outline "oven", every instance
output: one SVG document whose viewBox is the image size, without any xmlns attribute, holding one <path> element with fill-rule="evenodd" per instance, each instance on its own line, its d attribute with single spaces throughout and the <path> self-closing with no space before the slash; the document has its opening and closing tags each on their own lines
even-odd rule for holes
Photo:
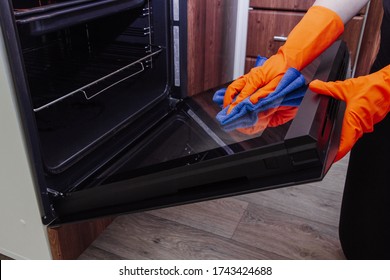
<svg viewBox="0 0 390 280">
<path fill-rule="evenodd" d="M 300 104 L 290 108 L 285 120 L 270 126 L 269 115 L 278 114 L 279 103 L 269 111 L 259 113 L 251 127 L 221 126 L 214 117 L 221 110 L 212 100 L 214 92 L 226 84 L 190 97 L 187 93 L 187 13 L 186 0 L 36 0 L 26 1 L 1 1 L 1 24 L 14 91 L 16 98 L 40 203 L 43 225 L 54 225 L 99 217 L 169 206 L 293 185 L 322 179 L 330 167 L 337 151 L 344 109 L 342 103 L 313 93 L 306 89 Z M 332 80 L 345 78 L 349 58 L 345 43 L 338 41 L 302 72 L 308 82 L 313 79 Z"/>
</svg>

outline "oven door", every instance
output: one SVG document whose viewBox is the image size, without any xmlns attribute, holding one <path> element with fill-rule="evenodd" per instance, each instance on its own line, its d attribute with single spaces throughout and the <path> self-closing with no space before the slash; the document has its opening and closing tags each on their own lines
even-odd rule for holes
<svg viewBox="0 0 390 280">
<path fill-rule="evenodd" d="M 332 164 L 338 147 L 344 109 L 342 103 L 313 93 L 307 89 L 302 100 L 293 105 L 280 100 L 269 109 L 224 126 L 219 125 L 214 116 L 221 110 L 212 100 L 214 89 L 197 96 L 180 101 L 175 105 L 175 110 L 171 113 L 141 140 L 126 149 L 112 161 L 98 170 L 77 190 L 53 198 L 53 207 L 58 219 L 53 223 L 63 223 L 103 216 L 119 214 L 247 193 L 294 185 L 322 179 Z M 338 41 L 320 57 L 302 72 L 308 81 L 317 78 L 324 80 L 333 80 L 345 78 L 348 61 L 348 53 L 344 44 Z"/>
</svg>

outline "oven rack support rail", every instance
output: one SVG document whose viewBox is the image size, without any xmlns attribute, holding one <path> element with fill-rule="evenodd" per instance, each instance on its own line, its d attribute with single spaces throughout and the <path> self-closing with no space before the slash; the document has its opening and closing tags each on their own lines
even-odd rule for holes
<svg viewBox="0 0 390 280">
<path fill-rule="evenodd" d="M 14 10 L 15 19 L 17 24 L 29 26 L 31 35 L 40 35 L 74 25 L 82 23 L 104 16 L 112 15 L 122 11 L 139 8 L 145 4 L 145 0 L 69 0 L 67 1 L 44 5 L 39 5 L 34 8 L 23 8 L 23 5 L 18 5 Z M 145 12 L 146 16 L 149 12 Z"/>
<path fill-rule="evenodd" d="M 106 91 L 114 86 L 127 80 L 130 78 L 135 76 L 141 73 L 146 69 L 145 64 L 148 59 L 158 55 L 162 51 L 162 47 L 157 47 L 159 48 L 155 51 L 119 69 L 92 82 L 85 85 L 58 98 L 39 107 L 32 110 L 36 113 L 39 112 L 72 96 L 76 94 L 80 93 L 84 96 L 87 101 L 97 96 Z M 116 81 L 112 83 L 108 86 L 102 89 L 95 93 L 91 94 L 87 94 L 87 90 L 92 87 L 110 78 L 117 76 L 121 73 L 130 68 L 139 65 L 139 69 L 127 76 Z"/>
</svg>

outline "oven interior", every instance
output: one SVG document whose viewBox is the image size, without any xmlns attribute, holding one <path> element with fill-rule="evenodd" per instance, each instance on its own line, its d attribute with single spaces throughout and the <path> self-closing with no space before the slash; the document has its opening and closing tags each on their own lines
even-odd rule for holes
<svg viewBox="0 0 390 280">
<path fill-rule="evenodd" d="M 97 1 L 79 0 L 41 0 L 37 1 L 13 1 L 14 14 L 19 36 L 29 94 L 37 128 L 43 163 L 48 174 L 61 174 L 76 164 L 101 145 L 124 129 L 139 125 L 152 110 L 166 98 L 170 92 L 170 73 L 169 12 L 168 1 L 101 0 Z"/>
</svg>

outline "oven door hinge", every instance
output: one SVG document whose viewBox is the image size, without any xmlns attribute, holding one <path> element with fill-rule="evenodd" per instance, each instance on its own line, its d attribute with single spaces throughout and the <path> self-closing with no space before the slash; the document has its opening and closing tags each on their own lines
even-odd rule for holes
<svg viewBox="0 0 390 280">
<path fill-rule="evenodd" d="M 178 106 L 176 105 L 184 100 L 183 99 L 173 98 L 175 97 L 170 96 L 168 97 L 169 103 L 170 108 L 174 109 Z"/>
<path fill-rule="evenodd" d="M 43 216 L 41 217 L 43 225 L 48 225 L 52 223 L 57 219 L 57 215 L 53 203 L 50 203 L 45 211 Z M 46 188 L 46 192 L 45 195 L 52 199 L 56 199 L 63 198 L 65 195 L 62 193 L 57 191 L 50 188 Z"/>
<path fill-rule="evenodd" d="M 48 188 L 46 189 L 48 194 L 52 197 L 56 198 L 61 197 L 62 197 L 66 196 L 62 193 L 52 189 Z"/>
</svg>

